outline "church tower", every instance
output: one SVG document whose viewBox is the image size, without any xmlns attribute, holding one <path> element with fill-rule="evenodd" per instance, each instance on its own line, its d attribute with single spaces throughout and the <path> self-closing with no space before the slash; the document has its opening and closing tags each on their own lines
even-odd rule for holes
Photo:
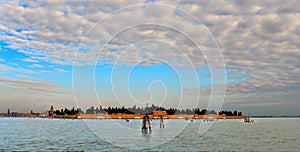
<svg viewBox="0 0 300 152">
<path fill-rule="evenodd" d="M 54 110 L 53 105 L 51 105 L 49 113 L 49 117 L 50 115 L 52 117 L 54 113 Z"/>
</svg>

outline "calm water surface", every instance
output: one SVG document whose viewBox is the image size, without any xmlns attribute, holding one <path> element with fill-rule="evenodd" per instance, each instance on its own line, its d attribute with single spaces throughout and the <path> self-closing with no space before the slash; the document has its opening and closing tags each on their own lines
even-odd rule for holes
<svg viewBox="0 0 300 152">
<path fill-rule="evenodd" d="M 198 134 L 200 123 L 205 123 L 201 120 L 196 120 L 192 122 L 184 120 L 166 120 L 165 128 L 162 129 L 158 127 L 158 120 L 151 121 L 153 129 L 151 134 L 144 135 L 140 133 L 141 120 L 130 120 L 129 123 L 124 120 L 72 120 L 29 118 L 0 118 L 0 151 L 23 150 L 29 151 L 46 150 L 75 150 L 94 151 L 98 150 L 113 151 L 129 151 L 125 148 L 134 148 L 132 150 L 141 150 L 141 148 L 146 151 L 225 151 L 229 150 L 242 151 L 300 151 L 300 119 L 296 118 L 269 118 L 254 119 L 255 123 L 245 123 L 241 120 L 217 120 L 205 134 Z"/>
</svg>

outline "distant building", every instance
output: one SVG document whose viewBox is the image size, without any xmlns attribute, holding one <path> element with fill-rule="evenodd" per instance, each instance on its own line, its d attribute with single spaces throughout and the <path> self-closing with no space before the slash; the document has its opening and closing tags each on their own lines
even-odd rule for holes
<svg viewBox="0 0 300 152">
<path fill-rule="evenodd" d="M 50 117 L 54 116 L 54 109 L 52 104 L 50 108 L 49 115 Z"/>
<path fill-rule="evenodd" d="M 158 110 L 153 112 L 153 117 L 155 118 L 157 118 L 161 116 L 163 117 L 168 115 L 167 114 L 166 111 L 160 109 Z"/>
</svg>

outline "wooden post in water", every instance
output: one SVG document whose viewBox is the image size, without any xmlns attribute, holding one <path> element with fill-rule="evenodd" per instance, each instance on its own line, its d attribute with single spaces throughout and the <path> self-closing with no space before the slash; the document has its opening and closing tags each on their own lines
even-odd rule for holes
<svg viewBox="0 0 300 152">
<path fill-rule="evenodd" d="M 164 128 L 164 123 L 163 116 L 162 115 L 158 116 L 160 117 L 160 128 Z"/>
<path fill-rule="evenodd" d="M 147 114 L 143 117 L 142 128 L 142 133 L 151 133 L 151 128 L 149 116 Z"/>
</svg>

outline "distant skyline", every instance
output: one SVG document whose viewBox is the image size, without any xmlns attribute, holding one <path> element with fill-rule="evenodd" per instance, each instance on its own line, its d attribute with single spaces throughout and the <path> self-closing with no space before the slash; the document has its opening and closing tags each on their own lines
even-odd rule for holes
<svg viewBox="0 0 300 152">
<path fill-rule="evenodd" d="M 108 1 L 26 1 L 0 1 L 0 112 L 7 112 L 8 107 L 11 111 L 29 112 L 31 110 L 38 112 L 47 111 L 52 104 L 55 109 L 77 107 L 84 109 L 94 106 L 121 106 L 130 107 L 134 105 L 141 106 L 154 104 L 166 107 L 188 108 L 197 107 L 205 109 L 209 105 L 217 110 L 222 106 L 222 110 L 236 110 L 241 111 L 246 115 L 300 115 L 300 11 L 298 1 L 290 0 L 255 1 L 251 0 L 234 1 Z"/>
</svg>

